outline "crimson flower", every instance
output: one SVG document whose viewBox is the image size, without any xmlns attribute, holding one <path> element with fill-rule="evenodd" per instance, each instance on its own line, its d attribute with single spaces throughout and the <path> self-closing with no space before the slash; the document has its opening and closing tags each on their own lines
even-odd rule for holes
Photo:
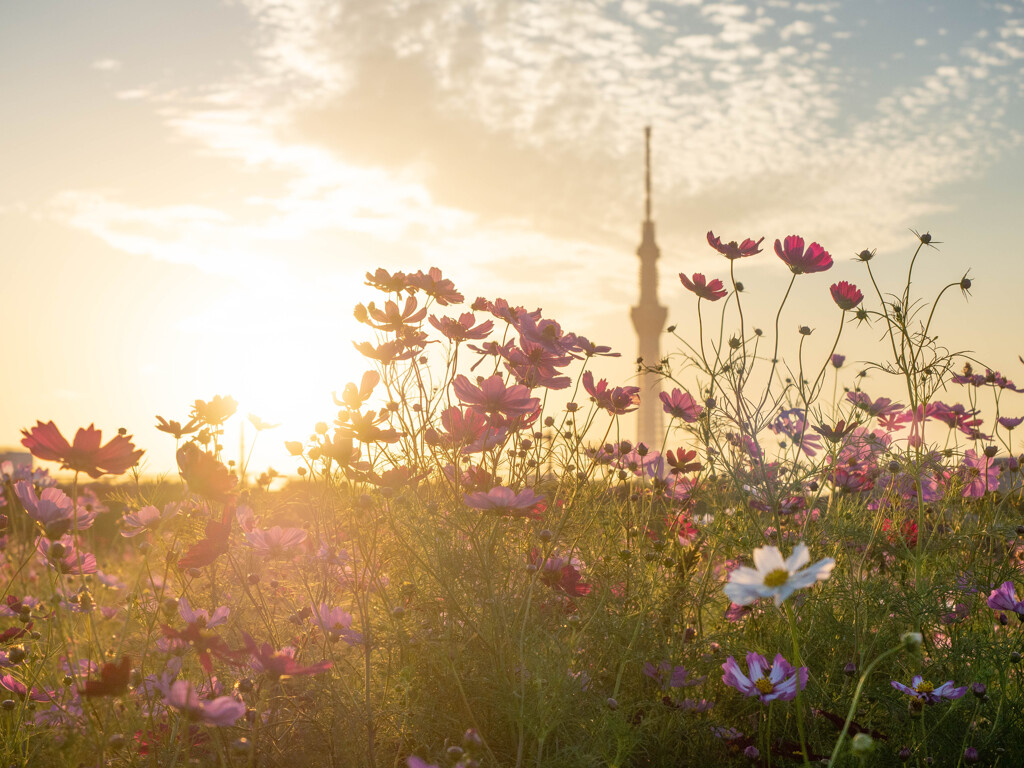
<svg viewBox="0 0 1024 768">
<path fill-rule="evenodd" d="M 21 430 L 25 438 L 20 442 L 37 458 L 50 461 L 60 461 L 63 469 L 69 469 L 78 472 L 85 472 L 95 479 L 105 474 L 122 474 L 138 463 L 144 452 L 135 448 L 130 435 L 119 434 L 101 447 L 102 432 L 92 425 L 78 430 L 72 444 L 65 439 L 52 421 L 45 424 L 37 420 L 37 425 L 29 430 Z"/>
<path fill-rule="evenodd" d="M 666 462 L 671 468 L 671 474 L 681 474 L 698 471 L 702 468 L 701 462 L 694 460 L 698 457 L 696 451 L 680 448 L 675 451 L 670 450 L 665 454 Z"/>
<path fill-rule="evenodd" d="M 679 277 L 682 283 L 686 288 L 700 297 L 712 301 L 716 301 L 727 294 L 721 279 L 715 279 L 708 283 L 705 275 L 698 273 L 693 274 L 692 281 L 683 273 L 679 273 Z"/>
<path fill-rule="evenodd" d="M 712 231 L 708 231 L 707 236 L 708 243 L 717 251 L 732 260 L 743 257 L 754 255 L 761 252 L 760 243 L 765 239 L 762 237 L 756 242 L 748 238 L 738 245 L 735 240 L 725 244 L 722 243 L 720 238 L 715 236 Z"/>
<path fill-rule="evenodd" d="M 805 250 L 803 237 L 791 235 L 785 238 L 784 244 L 777 239 L 774 246 L 777 255 L 790 269 L 795 274 L 809 274 L 828 270 L 833 264 L 830 254 L 816 242 L 811 243 Z"/>
<path fill-rule="evenodd" d="M 94 696 L 116 696 L 127 692 L 131 669 L 131 662 L 129 656 L 123 655 L 119 663 L 110 663 L 104 664 L 100 671 L 100 680 L 89 679 L 85 683 L 84 688 L 80 689 L 80 694 L 87 697 Z"/>
<path fill-rule="evenodd" d="M 858 306 L 863 299 L 863 294 L 856 286 L 846 281 L 841 281 L 829 287 L 833 299 L 839 308 L 845 311 L 851 310 Z"/>
<path fill-rule="evenodd" d="M 271 645 L 267 643 L 260 645 L 248 634 L 243 635 L 247 651 L 252 655 L 251 666 L 256 672 L 261 672 L 273 678 L 279 678 L 283 676 L 293 676 L 319 674 L 326 671 L 332 667 L 332 662 L 327 659 L 308 667 L 300 666 L 295 660 L 295 648 L 285 647 L 278 651 Z"/>
<path fill-rule="evenodd" d="M 631 386 L 610 388 L 606 380 L 602 378 L 595 386 L 594 377 L 592 371 L 586 371 L 583 376 L 582 380 L 585 389 L 591 396 L 599 407 L 606 410 L 615 415 L 620 415 L 634 411 L 639 405 L 639 398 L 640 388 Z"/>
<path fill-rule="evenodd" d="M 197 568 L 212 564 L 217 558 L 228 551 L 228 543 L 231 527 L 231 521 L 233 510 L 232 506 L 226 504 L 220 521 L 212 520 L 206 525 L 205 537 L 190 548 L 177 562 L 181 569 Z"/>
</svg>

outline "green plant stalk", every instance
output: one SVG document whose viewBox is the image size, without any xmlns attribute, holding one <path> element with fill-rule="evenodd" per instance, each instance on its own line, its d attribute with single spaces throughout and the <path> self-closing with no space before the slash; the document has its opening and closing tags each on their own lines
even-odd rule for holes
<svg viewBox="0 0 1024 768">
<path fill-rule="evenodd" d="M 810 764 L 806 742 L 805 727 L 803 717 L 803 693 L 799 684 L 799 670 L 797 671 L 796 716 L 802 757 L 805 768 L 810 768 Z M 793 652 L 794 660 L 797 670 L 804 665 L 800 653 L 795 615 L 788 604 L 784 602 L 784 609 L 789 621 L 790 628 L 793 645 Z"/>
</svg>

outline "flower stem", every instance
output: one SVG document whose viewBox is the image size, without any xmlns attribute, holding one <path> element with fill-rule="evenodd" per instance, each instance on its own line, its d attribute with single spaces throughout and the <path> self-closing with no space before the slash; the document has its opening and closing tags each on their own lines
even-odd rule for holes
<svg viewBox="0 0 1024 768">
<path fill-rule="evenodd" d="M 800 653 L 795 615 L 788 604 L 784 603 L 784 609 L 789 621 L 793 648 L 793 656 L 797 671 L 796 716 L 801 752 L 805 768 L 810 768 L 810 764 L 806 742 L 805 728 L 803 714 L 803 692 L 800 685 L 799 674 L 799 669 L 804 666 Z"/>
</svg>

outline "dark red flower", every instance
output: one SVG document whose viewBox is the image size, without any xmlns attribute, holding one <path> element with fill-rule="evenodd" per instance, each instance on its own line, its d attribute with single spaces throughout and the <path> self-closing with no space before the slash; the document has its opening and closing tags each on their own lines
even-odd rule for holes
<svg viewBox="0 0 1024 768">
<path fill-rule="evenodd" d="M 190 548 L 178 561 L 178 566 L 183 569 L 204 567 L 211 564 L 220 556 L 228 551 L 228 543 L 234 509 L 232 505 L 225 505 L 221 520 L 212 520 L 206 525 L 205 537 Z"/>
<path fill-rule="evenodd" d="M 790 269 L 795 274 L 807 274 L 825 271 L 833 265 L 832 256 L 821 246 L 815 242 L 804 248 L 804 239 L 798 235 L 786 236 L 784 244 L 777 239 L 774 246 L 777 255 Z"/>
<path fill-rule="evenodd" d="M 863 299 L 863 294 L 856 286 L 846 281 L 841 281 L 829 287 L 833 299 L 839 308 L 845 311 L 851 310 L 858 306 Z"/>
<path fill-rule="evenodd" d="M 686 288 L 700 297 L 711 301 L 715 301 L 725 296 L 727 293 L 721 280 L 715 279 L 708 283 L 705 275 L 698 273 L 693 274 L 692 281 L 683 273 L 679 273 L 679 277 L 682 283 Z"/>
<path fill-rule="evenodd" d="M 716 237 L 712 231 L 708 231 L 707 236 L 708 243 L 717 251 L 732 260 L 743 257 L 754 255 L 761 252 L 760 243 L 765 239 L 762 237 L 756 242 L 748 238 L 738 245 L 735 240 L 723 245 L 720 238 Z"/>
<path fill-rule="evenodd" d="M 220 461 L 191 442 L 183 445 L 178 450 L 176 456 L 180 471 L 191 492 L 195 493 L 211 501 L 222 503 L 226 502 L 238 480 Z"/>
<path fill-rule="evenodd" d="M 702 468 L 701 462 L 694 460 L 698 457 L 696 451 L 679 448 L 674 453 L 671 449 L 665 454 L 666 462 L 671 468 L 671 474 L 683 474 L 698 471 Z"/>
<path fill-rule="evenodd" d="M 101 431 L 95 429 L 93 425 L 77 430 L 73 444 L 69 444 L 52 421 L 45 424 L 37 420 L 37 425 L 30 430 L 21 430 L 25 438 L 20 442 L 36 457 L 45 460 L 62 462 L 62 469 L 85 472 L 95 479 L 105 474 L 122 474 L 138 463 L 144 452 L 135 448 L 130 435 L 119 434 L 101 447 Z"/>
<path fill-rule="evenodd" d="M 107 663 L 101 668 L 99 680 L 91 679 L 87 680 L 79 693 L 83 696 L 115 696 L 127 693 L 131 669 L 131 661 L 129 656 L 123 655 L 118 663 Z"/>
</svg>

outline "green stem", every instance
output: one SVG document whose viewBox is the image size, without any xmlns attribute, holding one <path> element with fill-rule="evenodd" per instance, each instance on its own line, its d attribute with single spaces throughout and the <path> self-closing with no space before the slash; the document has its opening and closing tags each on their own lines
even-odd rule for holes
<svg viewBox="0 0 1024 768">
<path fill-rule="evenodd" d="M 789 621 L 790 628 L 793 645 L 793 653 L 794 661 L 797 671 L 796 717 L 801 750 L 805 768 L 810 768 L 810 762 L 808 754 L 803 713 L 803 693 L 799 684 L 799 668 L 804 666 L 800 653 L 795 615 L 788 604 L 784 603 L 784 609 Z"/>
</svg>

